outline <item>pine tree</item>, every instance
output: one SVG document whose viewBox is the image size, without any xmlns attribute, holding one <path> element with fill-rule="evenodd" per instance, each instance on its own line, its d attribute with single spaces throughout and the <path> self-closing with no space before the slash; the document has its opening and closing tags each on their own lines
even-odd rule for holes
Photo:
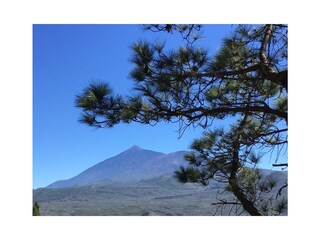
<svg viewBox="0 0 320 240">
<path fill-rule="evenodd" d="M 33 206 L 33 216 L 40 216 L 40 206 L 37 201 L 36 201 Z"/>
<path fill-rule="evenodd" d="M 231 36 L 225 38 L 219 52 L 213 56 L 209 56 L 208 51 L 195 45 L 199 37 L 200 25 L 184 25 L 167 24 L 163 25 L 146 25 L 145 28 L 154 32 L 169 32 L 178 31 L 186 43 L 175 50 L 166 50 L 164 43 L 150 43 L 146 41 L 139 41 L 131 46 L 132 52 L 131 61 L 135 66 L 130 75 L 136 84 L 133 90 L 135 94 L 128 98 L 113 94 L 108 84 L 104 83 L 92 83 L 80 94 L 76 98 L 76 106 L 83 110 L 80 122 L 99 128 L 111 127 L 122 122 L 126 123 L 135 122 L 152 125 L 156 124 L 161 121 L 170 122 L 179 122 L 179 137 L 183 136 L 184 130 L 190 126 L 203 128 L 205 132 L 202 139 L 196 140 L 191 147 L 194 151 L 193 155 L 187 155 L 186 159 L 190 164 L 190 168 L 182 169 L 176 173 L 178 180 L 185 182 L 191 181 L 205 184 L 210 180 L 216 180 L 216 174 L 222 174 L 222 180 L 228 183 L 228 187 L 245 210 L 252 215 L 264 215 L 268 204 L 260 203 L 263 208 L 258 208 L 256 199 L 244 192 L 250 186 L 257 186 L 258 176 L 250 174 L 249 180 L 243 173 L 249 173 L 245 165 L 250 162 L 255 167 L 262 152 L 278 150 L 285 151 L 287 144 L 287 94 L 288 90 L 287 57 L 287 26 L 280 24 L 252 25 L 239 25 Z M 227 119 L 235 121 L 228 129 L 210 129 L 216 119 Z M 260 192 L 269 191 L 271 186 L 265 185 Z M 277 163 L 278 158 L 273 159 Z"/>
<path fill-rule="evenodd" d="M 244 213 L 244 211 L 251 215 L 257 216 L 268 215 L 279 215 L 285 213 L 287 206 L 287 201 L 286 197 L 278 198 L 278 193 L 268 194 L 274 189 L 277 184 L 277 180 L 270 177 L 265 178 L 256 167 L 262 156 L 256 153 L 255 144 L 250 141 L 252 137 L 248 131 L 252 120 L 248 116 L 231 126 L 230 130 L 217 129 L 205 132 L 201 138 L 194 141 L 191 146 L 192 151 L 184 157 L 189 163 L 189 167 L 181 167 L 180 170 L 175 172 L 176 178 L 181 182 L 195 182 L 206 186 L 218 182 L 223 184 L 220 188 L 221 194 L 217 196 L 217 201 L 211 204 L 217 206 L 216 213 L 220 210 L 223 212 L 224 208 L 229 207 L 229 214 L 235 215 Z M 234 193 L 235 198 L 224 198 L 225 191 Z"/>
</svg>

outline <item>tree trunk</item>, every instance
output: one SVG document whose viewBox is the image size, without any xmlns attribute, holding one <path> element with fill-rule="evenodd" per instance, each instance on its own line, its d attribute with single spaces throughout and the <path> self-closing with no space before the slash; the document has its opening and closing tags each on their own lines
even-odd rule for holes
<svg viewBox="0 0 320 240">
<path fill-rule="evenodd" d="M 234 195 L 235 195 L 242 205 L 245 211 L 247 211 L 250 215 L 255 216 L 263 216 L 263 214 L 255 207 L 253 202 L 249 201 L 244 193 L 238 183 L 237 173 L 239 169 L 239 160 L 240 140 L 241 131 L 243 126 L 242 126 L 245 122 L 247 116 L 245 116 L 245 117 L 240 125 L 238 130 L 239 132 L 237 138 L 234 143 L 233 155 L 233 159 L 231 167 L 231 171 L 229 179 L 229 183 L 232 191 Z"/>
<path fill-rule="evenodd" d="M 238 185 L 237 183 L 237 179 L 236 178 L 228 181 L 231 187 L 231 189 L 233 193 L 241 203 L 245 211 L 246 210 L 250 215 L 255 216 L 263 216 L 263 214 L 256 208 L 252 202 L 248 200 L 242 190 Z"/>
</svg>

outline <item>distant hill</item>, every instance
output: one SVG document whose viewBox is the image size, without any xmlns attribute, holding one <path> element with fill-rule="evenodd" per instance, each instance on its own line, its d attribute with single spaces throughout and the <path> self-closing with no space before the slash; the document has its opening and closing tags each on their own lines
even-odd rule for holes
<svg viewBox="0 0 320 240">
<path fill-rule="evenodd" d="M 49 185 L 48 188 L 61 188 L 73 186 L 81 186 L 96 183 L 111 182 L 115 181 L 116 182 L 140 181 L 146 179 L 150 179 L 168 173 L 172 173 L 181 166 L 187 164 L 183 157 L 185 153 L 184 151 L 180 151 L 168 154 L 143 149 L 135 145 L 129 149 L 115 156 L 105 160 L 89 168 L 78 175 L 67 180 L 60 180 Z"/>
</svg>

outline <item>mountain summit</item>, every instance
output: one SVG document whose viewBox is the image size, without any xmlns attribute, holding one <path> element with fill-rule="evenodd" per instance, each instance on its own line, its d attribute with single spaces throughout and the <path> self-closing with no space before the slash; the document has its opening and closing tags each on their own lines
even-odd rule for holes
<svg viewBox="0 0 320 240">
<path fill-rule="evenodd" d="M 127 150 L 128 151 L 133 151 L 144 150 L 142 148 L 137 145 L 133 145 L 132 147 Z"/>
<path fill-rule="evenodd" d="M 78 175 L 67 180 L 60 180 L 49 185 L 48 188 L 60 188 L 74 186 L 78 186 L 102 182 L 118 181 L 123 182 L 130 182 L 153 178 L 168 173 L 172 173 L 182 165 L 186 166 L 186 161 L 184 161 L 184 157 L 185 152 L 181 151 L 168 154 L 143 149 L 136 145 L 135 145 L 125 151 L 113 157 L 107 159 L 89 168 Z"/>
</svg>

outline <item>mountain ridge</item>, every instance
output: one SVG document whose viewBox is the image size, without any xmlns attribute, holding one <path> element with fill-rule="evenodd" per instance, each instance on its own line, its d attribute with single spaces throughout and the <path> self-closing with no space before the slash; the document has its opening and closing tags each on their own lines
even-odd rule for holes
<svg viewBox="0 0 320 240">
<path fill-rule="evenodd" d="M 172 173 L 182 165 L 187 165 L 183 157 L 186 152 L 184 151 L 179 151 L 167 154 L 150 150 L 144 149 L 134 144 L 132 147 L 110 158 L 104 160 L 83 171 L 70 179 L 57 181 L 47 186 L 47 188 L 59 188 L 75 186 L 80 186 L 103 181 L 109 182 L 112 181 L 117 181 L 121 182 L 126 181 L 138 181 L 155 177 L 168 173 Z"/>
</svg>

